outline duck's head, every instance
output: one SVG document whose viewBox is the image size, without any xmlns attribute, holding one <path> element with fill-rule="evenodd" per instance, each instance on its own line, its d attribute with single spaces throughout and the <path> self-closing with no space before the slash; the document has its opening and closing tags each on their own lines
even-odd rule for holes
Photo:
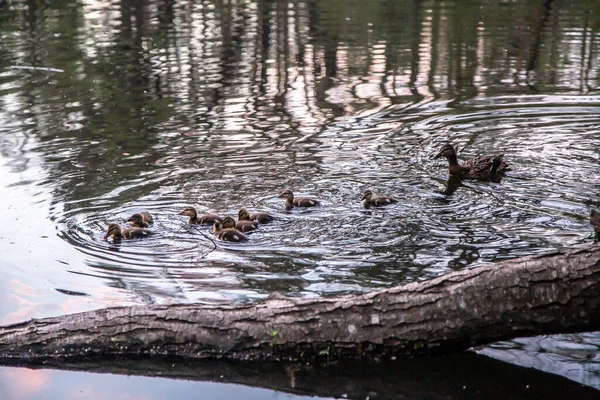
<svg viewBox="0 0 600 400">
<path fill-rule="evenodd" d="M 437 159 L 441 157 L 449 158 L 455 156 L 456 154 L 454 147 L 450 144 L 447 144 L 443 145 L 439 152 L 433 159 Z"/>
<path fill-rule="evenodd" d="M 285 190 L 281 193 L 280 193 L 278 197 L 280 198 L 284 198 L 284 199 L 292 201 L 294 197 L 294 196 L 291 190 L 287 189 L 289 190 Z"/>
<path fill-rule="evenodd" d="M 135 225 L 144 225 L 145 223 L 144 219 L 142 215 L 138 213 L 136 213 L 132 215 L 131 216 L 127 221 L 130 222 Z"/>
<path fill-rule="evenodd" d="M 238 213 L 238 220 L 242 221 L 243 220 L 251 220 L 249 212 L 245 209 L 240 209 Z"/>
<path fill-rule="evenodd" d="M 222 231 L 223 227 L 222 223 L 218 221 L 214 221 L 216 222 L 213 225 L 213 233 L 216 234 L 217 234 Z"/>
<path fill-rule="evenodd" d="M 187 216 L 192 218 L 196 218 L 197 216 L 197 212 L 195 208 L 191 207 L 187 207 L 182 211 L 178 214 L 181 215 Z"/>
<path fill-rule="evenodd" d="M 222 225 L 224 229 L 233 228 L 235 228 L 235 221 L 231 216 L 227 216 L 223 218 L 223 223 Z"/>
<path fill-rule="evenodd" d="M 119 224 L 115 223 L 112 223 L 108 225 L 107 232 L 104 237 L 105 241 L 108 237 L 119 237 L 121 234 L 121 228 Z"/>
<path fill-rule="evenodd" d="M 363 195 L 361 199 L 361 201 L 364 200 L 370 201 L 372 197 L 373 194 L 371 190 L 366 190 Z"/>
</svg>

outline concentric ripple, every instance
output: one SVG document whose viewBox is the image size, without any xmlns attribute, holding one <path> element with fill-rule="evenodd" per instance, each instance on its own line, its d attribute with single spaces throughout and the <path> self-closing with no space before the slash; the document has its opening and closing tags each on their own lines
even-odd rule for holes
<svg viewBox="0 0 600 400">
<path fill-rule="evenodd" d="M 95 198 L 68 201 L 55 215 L 60 236 L 87 256 L 90 276 L 143 288 L 154 296 L 190 300 L 219 298 L 227 290 L 247 291 L 241 298 L 251 299 L 277 290 L 295 296 L 306 296 L 360 292 L 439 275 L 454 269 L 575 245 L 591 240 L 591 230 L 587 220 L 590 206 L 599 206 L 597 179 L 600 172 L 597 140 L 600 122 L 594 97 L 531 97 L 472 100 L 464 103 L 423 103 L 420 107 L 397 111 L 392 108 L 359 120 L 334 124 L 305 142 L 290 142 L 286 136 L 271 137 L 254 133 L 214 134 L 207 143 L 205 134 L 166 135 L 153 173 L 120 183 L 119 187 Z M 279 219 L 249 234 L 249 243 L 233 244 L 217 240 L 207 226 L 189 226 L 178 213 L 189 204 L 201 211 L 235 216 L 241 206 L 274 214 Z M 431 158 L 446 141 L 458 146 L 460 158 L 503 152 L 512 169 L 500 183 L 449 180 L 445 162 Z M 101 239 L 108 222 L 125 223 L 129 214 L 146 209 L 156 217 L 152 237 L 112 244 Z M 277 193 L 286 188 L 321 199 L 322 205 L 312 209 L 296 209 L 286 213 Z M 359 199 L 366 188 L 400 199 L 399 204 L 365 211 Z"/>
</svg>

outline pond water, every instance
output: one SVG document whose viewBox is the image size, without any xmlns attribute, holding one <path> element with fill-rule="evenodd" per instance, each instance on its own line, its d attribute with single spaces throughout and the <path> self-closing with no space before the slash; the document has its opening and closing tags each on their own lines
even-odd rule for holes
<svg viewBox="0 0 600 400">
<path fill-rule="evenodd" d="M 429 278 L 463 268 L 592 242 L 589 209 L 600 206 L 600 75 L 599 4 L 591 1 L 418 1 L 232 1 L 228 2 L 94 1 L 47 3 L 18 0 L 0 3 L 0 221 L 0 320 L 3 324 L 109 306 L 164 303 L 257 302 L 275 293 L 295 297 L 332 296 L 359 293 Z M 488 347 L 481 352 L 518 365 L 531 366 L 598 388 L 598 333 L 517 340 Z M 271 213 L 279 219 L 250 234 L 248 243 L 236 244 L 217 241 L 206 226 L 189 226 L 179 212 L 186 206 L 235 217 L 240 208 Z M 445 142 L 459 147 L 459 158 L 502 153 L 512 169 L 501 182 L 449 181 L 446 162 L 431 159 Z M 102 240 L 108 222 L 124 223 L 132 212 L 149 210 L 155 217 L 151 238 L 113 243 Z M 285 189 L 320 199 L 320 207 L 286 211 L 278 194 Z M 359 201 L 365 189 L 397 198 L 400 203 L 381 209 L 364 210 Z"/>
</svg>

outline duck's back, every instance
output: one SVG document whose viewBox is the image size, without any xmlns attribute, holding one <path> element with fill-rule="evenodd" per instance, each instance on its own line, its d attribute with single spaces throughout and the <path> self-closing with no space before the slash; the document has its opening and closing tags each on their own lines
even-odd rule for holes
<svg viewBox="0 0 600 400">
<path fill-rule="evenodd" d="M 382 206 L 390 204 L 397 203 L 397 200 L 393 198 L 384 196 L 376 196 L 371 199 L 371 205 L 378 206 Z"/>
<path fill-rule="evenodd" d="M 140 213 L 143 219 L 146 224 L 153 224 L 154 220 L 153 221 L 153 217 L 149 212 L 145 211 L 140 212 Z"/>
<path fill-rule="evenodd" d="M 256 213 L 255 213 L 250 216 L 251 220 L 260 223 L 267 223 L 272 221 L 276 218 L 272 216 L 266 212 L 258 212 Z"/>
<path fill-rule="evenodd" d="M 590 215 L 590 222 L 593 226 L 595 230 L 600 232 L 600 211 L 598 211 L 594 209 L 592 209 Z"/>
<path fill-rule="evenodd" d="M 123 230 L 121 235 L 127 239 L 146 237 L 151 235 L 151 232 L 145 229 L 137 227 L 131 227 L 133 228 L 128 228 Z"/>
<path fill-rule="evenodd" d="M 503 173 L 509 170 L 508 165 L 503 160 L 503 153 L 495 156 L 481 156 L 465 160 L 460 167 L 460 171 L 455 175 L 459 175 L 462 171 L 466 177 L 477 179 L 488 178 L 494 175 Z"/>
<path fill-rule="evenodd" d="M 223 223 L 223 218 L 218 215 L 214 214 L 205 214 L 198 217 L 197 218 L 195 223 L 200 224 L 207 224 L 211 225 L 218 221 L 219 222 Z"/>
<path fill-rule="evenodd" d="M 224 229 L 219 232 L 217 237 L 222 240 L 226 241 L 235 242 L 243 242 L 248 240 L 246 236 L 243 233 L 236 229 L 230 228 L 226 228 L 228 229 Z"/>
<path fill-rule="evenodd" d="M 316 206 L 320 204 L 317 200 L 311 198 L 303 197 L 296 197 L 298 198 L 294 198 L 293 203 L 294 206 L 301 207 L 311 207 Z"/>
<path fill-rule="evenodd" d="M 246 232 L 251 231 L 255 229 L 257 229 L 257 225 L 253 222 L 248 220 L 242 220 L 237 222 L 235 226 L 236 229 L 242 232 Z"/>
</svg>

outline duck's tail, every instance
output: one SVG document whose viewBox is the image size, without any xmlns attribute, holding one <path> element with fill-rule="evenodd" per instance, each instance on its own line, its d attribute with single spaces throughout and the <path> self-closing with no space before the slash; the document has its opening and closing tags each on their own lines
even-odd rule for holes
<svg viewBox="0 0 600 400">
<path fill-rule="evenodd" d="M 591 209 L 590 216 L 590 222 L 594 228 L 596 236 L 596 241 L 600 240 L 600 212 L 594 209 Z"/>
<path fill-rule="evenodd" d="M 509 171 L 508 164 L 504 163 L 503 160 L 503 154 L 499 154 L 499 155 L 494 156 L 492 160 L 492 166 L 490 171 L 490 175 L 495 175 L 499 173 L 504 173 L 505 171 Z"/>
</svg>

